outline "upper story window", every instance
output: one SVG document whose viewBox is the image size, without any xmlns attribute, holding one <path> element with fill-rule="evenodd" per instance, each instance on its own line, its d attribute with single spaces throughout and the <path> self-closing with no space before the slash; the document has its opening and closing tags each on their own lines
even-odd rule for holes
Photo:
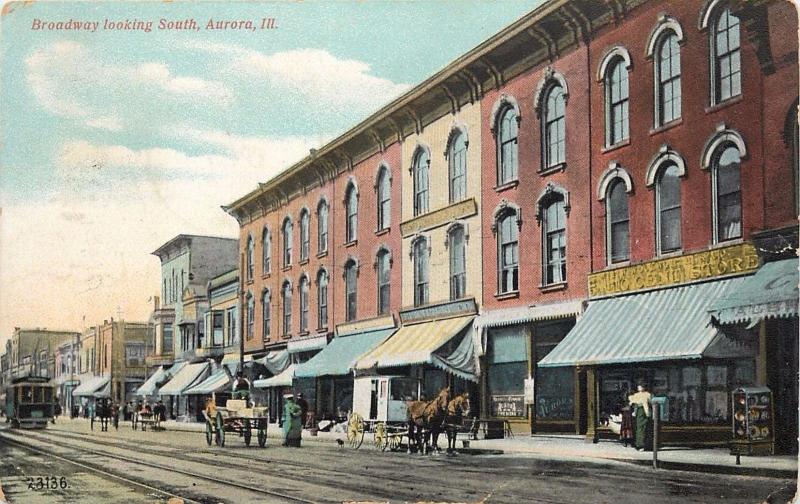
<svg viewBox="0 0 800 504">
<path fill-rule="evenodd" d="M 681 248 L 681 192 L 680 179 L 681 171 L 675 163 L 669 163 L 662 166 L 657 174 L 656 187 L 656 245 L 658 254 L 673 252 Z"/>
<path fill-rule="evenodd" d="M 607 148 L 629 139 L 629 84 L 628 73 L 631 63 L 630 55 L 625 48 L 618 46 L 607 52 L 601 63 L 597 78 L 603 82 L 605 89 L 605 135 Z"/>
<path fill-rule="evenodd" d="M 678 35 L 673 30 L 666 30 L 660 35 L 657 45 L 655 67 L 656 97 L 656 127 L 668 123 L 681 117 L 681 63 L 679 41 Z"/>
<path fill-rule="evenodd" d="M 541 207 L 543 231 L 543 284 L 548 285 L 557 283 L 566 282 L 566 219 L 565 200 L 560 194 L 554 193 Z"/>
<path fill-rule="evenodd" d="M 510 105 L 505 105 L 501 111 L 497 123 L 498 185 L 502 185 L 517 180 L 518 176 L 518 133 L 519 117 L 515 108 Z"/>
<path fill-rule="evenodd" d="M 300 254 L 300 261 L 305 261 L 309 259 L 310 243 L 310 215 L 307 209 L 302 209 L 300 216 L 300 237 L 301 241 Z"/>
<path fill-rule="evenodd" d="M 630 257 L 629 222 L 629 215 L 628 192 L 625 181 L 621 178 L 616 178 L 610 183 L 606 199 L 607 233 L 607 240 L 608 262 L 611 264 L 628 261 Z"/>
<path fill-rule="evenodd" d="M 255 248 L 254 241 L 251 235 L 247 239 L 246 262 L 246 270 L 247 280 L 252 280 L 254 276 L 254 264 Z"/>
<path fill-rule="evenodd" d="M 303 333 L 308 332 L 309 299 L 309 280 L 307 276 L 303 275 L 300 280 L 299 284 L 300 306 L 300 332 Z"/>
<path fill-rule="evenodd" d="M 413 181 L 414 207 L 414 216 L 420 215 L 426 213 L 429 207 L 429 180 L 430 156 L 427 150 L 423 148 L 418 148 L 414 158 L 412 169 Z"/>
<path fill-rule="evenodd" d="M 719 11 L 711 31 L 711 43 L 713 54 L 713 60 L 711 68 L 713 86 L 712 93 L 712 104 L 719 103 L 741 94 L 741 66 L 740 43 L 740 23 L 738 18 L 732 14 L 728 6 Z"/>
<path fill-rule="evenodd" d="M 497 225 L 498 247 L 498 293 L 502 294 L 506 293 L 517 292 L 519 289 L 519 270 L 518 215 L 516 211 L 508 211 L 498 217 Z"/>
<path fill-rule="evenodd" d="M 262 273 L 265 274 L 269 273 L 271 270 L 271 252 L 272 244 L 271 235 L 268 228 L 264 227 L 262 234 Z"/>
<path fill-rule="evenodd" d="M 387 249 L 382 248 L 377 252 L 376 265 L 378 284 L 378 315 L 385 315 L 389 313 L 390 307 L 390 254 Z"/>
<path fill-rule="evenodd" d="M 391 185 L 389 169 L 384 165 L 380 167 L 376 186 L 377 190 L 377 229 L 378 231 L 390 228 L 391 210 Z"/>
<path fill-rule="evenodd" d="M 461 201 L 466 197 L 467 190 L 466 186 L 467 170 L 467 147 L 468 145 L 465 133 L 459 131 L 455 133 L 455 137 L 451 139 L 448 151 L 449 191 L 450 199 L 450 203 Z"/>
<path fill-rule="evenodd" d="M 740 172 L 741 155 L 736 146 L 730 144 L 720 148 L 714 159 L 712 171 L 714 198 L 714 208 L 716 235 L 716 241 L 721 242 L 742 237 L 742 202 Z"/>
<path fill-rule="evenodd" d="M 357 316 L 357 265 L 354 259 L 350 259 L 345 264 L 344 272 L 345 282 L 346 304 L 346 321 L 350 322 L 356 320 Z"/>
<path fill-rule="evenodd" d="M 283 240 L 283 266 L 288 268 L 292 263 L 292 243 L 293 225 L 290 218 L 288 216 L 284 221 L 282 228 Z"/>
<path fill-rule="evenodd" d="M 323 199 L 319 203 L 317 208 L 318 228 L 318 253 L 323 253 L 327 251 L 328 247 L 328 218 L 329 210 L 327 201 Z"/>
<path fill-rule="evenodd" d="M 285 281 L 282 286 L 283 316 L 283 335 L 286 336 L 291 335 L 292 300 L 292 289 L 290 281 Z"/>
<path fill-rule="evenodd" d="M 255 302 L 252 293 L 248 292 L 246 298 L 246 322 L 247 320 L 246 338 L 249 340 L 254 337 L 254 328 L 255 306 Z"/>
<path fill-rule="evenodd" d="M 456 225 L 449 230 L 448 235 L 448 241 L 450 272 L 450 300 L 462 299 L 466 294 L 466 263 L 465 230 L 462 225 Z"/>
<path fill-rule="evenodd" d="M 565 162 L 565 96 L 563 87 L 560 84 L 554 83 L 549 88 L 544 102 L 545 106 L 542 116 L 542 125 L 543 153 L 544 169 L 550 168 L 561 164 Z"/>
<path fill-rule="evenodd" d="M 318 301 L 317 308 L 318 306 L 318 329 L 326 328 L 328 324 L 328 274 L 325 269 L 321 269 L 318 273 L 317 277 Z"/>
<path fill-rule="evenodd" d="M 345 196 L 346 216 L 346 243 L 354 242 L 357 238 L 358 214 L 358 193 L 355 185 L 352 182 L 348 185 Z"/>
<path fill-rule="evenodd" d="M 414 305 L 417 306 L 423 305 L 428 303 L 429 295 L 429 269 L 428 265 L 429 259 L 429 252 L 427 239 L 420 237 L 412 242 L 412 257 L 414 269 L 413 271 L 414 285 Z"/>
<path fill-rule="evenodd" d="M 217 347 L 224 345 L 224 311 L 214 311 L 211 315 L 211 345 Z"/>
<path fill-rule="evenodd" d="M 270 340 L 271 332 L 271 293 L 267 288 L 262 294 L 262 337 L 264 341 Z"/>
</svg>

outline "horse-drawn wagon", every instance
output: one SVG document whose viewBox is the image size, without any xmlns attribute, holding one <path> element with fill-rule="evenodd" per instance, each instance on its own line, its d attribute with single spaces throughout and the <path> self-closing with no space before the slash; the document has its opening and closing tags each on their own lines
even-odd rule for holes
<svg viewBox="0 0 800 504">
<path fill-rule="evenodd" d="M 235 433 L 244 438 L 245 445 L 250 446 L 254 429 L 256 432 L 258 445 L 263 448 L 266 444 L 268 419 L 266 407 L 248 407 L 247 400 L 235 400 L 231 399 L 226 401 L 225 408 L 215 406 L 213 401 L 209 401 L 203 413 L 206 420 L 206 441 L 209 446 L 214 442 L 221 447 L 225 445 L 226 432 Z"/>
</svg>

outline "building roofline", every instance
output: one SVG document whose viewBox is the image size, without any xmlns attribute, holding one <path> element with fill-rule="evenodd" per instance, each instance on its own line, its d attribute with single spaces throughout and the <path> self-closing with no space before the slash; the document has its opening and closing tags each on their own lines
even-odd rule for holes
<svg viewBox="0 0 800 504">
<path fill-rule="evenodd" d="M 218 240 L 237 241 L 239 240 L 236 238 L 208 235 L 186 234 L 178 234 L 163 244 L 150 254 L 160 257 L 164 254 L 165 251 L 179 242 L 184 241 L 191 242 L 192 239 L 197 238 L 214 239 Z"/>
</svg>

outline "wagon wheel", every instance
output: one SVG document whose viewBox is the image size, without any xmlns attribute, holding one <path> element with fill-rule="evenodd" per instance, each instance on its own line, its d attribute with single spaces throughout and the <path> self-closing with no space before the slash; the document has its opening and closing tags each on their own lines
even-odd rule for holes
<svg viewBox="0 0 800 504">
<path fill-rule="evenodd" d="M 364 433 L 364 425 L 363 418 L 357 413 L 352 413 L 348 421 L 347 436 L 348 443 L 352 448 L 357 449 L 360 447 L 363 441 Z"/>
<path fill-rule="evenodd" d="M 221 412 L 217 412 L 216 419 L 216 444 L 221 447 L 224 447 L 225 441 L 225 437 L 224 424 Z"/>
<path fill-rule="evenodd" d="M 259 419 L 258 424 L 258 429 L 257 438 L 259 447 L 263 448 L 266 444 L 267 438 L 267 423 L 266 419 Z"/>
<path fill-rule="evenodd" d="M 399 450 L 401 446 L 404 433 L 402 432 L 398 432 L 388 436 L 388 446 L 391 451 L 395 451 Z"/>
<path fill-rule="evenodd" d="M 206 419 L 206 439 L 208 446 L 212 446 L 211 445 L 214 439 L 213 438 L 213 427 L 212 423 L 210 419 Z"/>
<path fill-rule="evenodd" d="M 388 446 L 388 435 L 386 425 L 384 422 L 378 422 L 375 427 L 374 434 L 374 448 L 382 450 L 380 451 L 385 451 Z"/>
<path fill-rule="evenodd" d="M 251 442 L 252 434 L 251 425 L 250 420 L 246 418 L 242 427 L 245 445 L 249 447 Z"/>
</svg>

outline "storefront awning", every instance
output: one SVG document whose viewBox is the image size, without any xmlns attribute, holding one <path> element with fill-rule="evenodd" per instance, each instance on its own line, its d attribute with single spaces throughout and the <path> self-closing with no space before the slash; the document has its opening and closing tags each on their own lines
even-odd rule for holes
<svg viewBox="0 0 800 504">
<path fill-rule="evenodd" d="M 309 337 L 301 339 L 289 341 L 287 344 L 287 349 L 289 353 L 294 353 L 318 350 L 323 348 L 328 344 L 327 335 L 320 335 L 322 336 Z"/>
<path fill-rule="evenodd" d="M 292 384 L 295 369 L 297 365 L 293 364 L 287 367 L 284 371 L 275 376 L 265 379 L 255 380 L 252 385 L 256 388 L 284 387 L 293 385 Z"/>
<path fill-rule="evenodd" d="M 784 318 L 798 316 L 798 284 L 800 280 L 798 273 L 798 259 L 786 259 L 765 264 L 753 275 L 745 279 L 742 287 L 724 297 L 712 307 L 712 315 L 722 324 L 729 324 L 747 322 L 757 322 L 762 319 L 777 318 Z"/>
<path fill-rule="evenodd" d="M 391 328 L 360 333 L 347 336 L 339 336 L 335 338 L 322 350 L 308 361 L 296 366 L 294 375 L 299 378 L 311 378 L 315 377 L 347 375 L 351 373 L 352 369 L 359 357 L 370 351 L 383 342 L 395 332 L 395 328 Z"/>
<path fill-rule="evenodd" d="M 111 397 L 111 385 L 110 380 L 107 380 L 104 386 L 99 389 L 92 394 L 94 398 L 107 398 Z"/>
<path fill-rule="evenodd" d="M 290 359 L 289 352 L 285 349 L 277 350 L 269 351 L 265 357 L 258 362 L 262 363 L 273 375 L 277 375 L 284 371 L 289 365 Z"/>
<path fill-rule="evenodd" d="M 581 314 L 583 303 L 581 300 L 573 300 L 560 303 L 534 306 L 525 306 L 503 309 L 493 310 L 482 313 L 475 320 L 475 327 L 479 330 L 490 328 L 508 326 L 542 320 L 551 320 L 577 316 Z"/>
<path fill-rule="evenodd" d="M 683 286 L 624 296 L 591 301 L 585 312 L 565 338 L 537 365 L 541 367 L 617 364 L 682 359 L 697 359 L 702 357 L 705 350 L 723 333 L 713 325 L 708 311 L 718 300 L 741 289 L 745 279 L 737 278 Z"/>
<path fill-rule="evenodd" d="M 110 382 L 110 378 L 107 376 L 102 376 L 84 375 L 80 377 L 81 384 L 72 391 L 73 397 L 92 397 L 97 392 L 98 392 Z"/>
<path fill-rule="evenodd" d="M 221 366 L 202 382 L 188 389 L 183 393 L 186 395 L 205 395 L 215 393 L 230 387 L 232 380 L 225 367 Z"/>
<path fill-rule="evenodd" d="M 439 350 L 471 324 L 474 316 L 466 316 L 402 326 L 393 336 L 358 360 L 355 368 L 362 370 L 420 364 L 432 364 L 445 369 L 468 379 L 474 379 L 474 359 L 470 358 L 468 365 L 465 361 L 464 354 L 474 355 L 474 339 L 469 335 L 465 336 L 456 350 L 447 355 L 436 354 Z M 453 367 L 459 365 L 466 367 Z"/>
<path fill-rule="evenodd" d="M 164 385 L 184 367 L 187 363 L 182 361 L 174 364 L 171 366 L 161 366 L 137 389 L 136 394 L 137 396 L 146 397 L 156 395 L 159 387 Z"/>
<path fill-rule="evenodd" d="M 167 383 L 158 390 L 157 394 L 163 396 L 175 396 L 183 394 L 185 390 L 193 386 L 201 381 L 207 372 L 209 365 L 206 361 L 200 363 L 188 364 L 181 368 L 175 376 Z"/>
<path fill-rule="evenodd" d="M 227 368 L 231 376 L 236 376 L 237 372 L 243 371 L 239 368 L 240 360 L 240 355 L 237 351 L 236 353 L 225 354 L 221 362 L 222 365 Z M 251 355 L 243 355 L 240 362 L 246 363 L 252 361 L 253 359 Z"/>
</svg>

